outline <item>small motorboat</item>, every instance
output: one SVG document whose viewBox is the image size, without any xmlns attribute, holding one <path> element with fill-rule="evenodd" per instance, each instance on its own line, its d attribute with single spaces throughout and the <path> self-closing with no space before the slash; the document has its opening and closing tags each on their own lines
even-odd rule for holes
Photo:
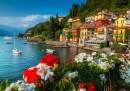
<svg viewBox="0 0 130 91">
<path fill-rule="evenodd" d="M 13 54 L 21 54 L 23 52 L 18 50 L 16 50 L 18 49 L 13 49 Z"/>
<path fill-rule="evenodd" d="M 8 42 L 4 42 L 4 44 L 13 44 L 13 42 L 7 41 Z"/>
<path fill-rule="evenodd" d="M 46 49 L 47 53 L 52 53 L 56 50 L 51 49 Z"/>
<path fill-rule="evenodd" d="M 12 39 L 12 37 L 7 36 L 5 37 L 3 38 L 5 39 Z"/>
</svg>

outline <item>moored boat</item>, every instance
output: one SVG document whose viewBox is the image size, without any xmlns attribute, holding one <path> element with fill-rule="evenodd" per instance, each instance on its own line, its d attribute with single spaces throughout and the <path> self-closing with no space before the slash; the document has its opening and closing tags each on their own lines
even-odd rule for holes
<svg viewBox="0 0 130 91">
<path fill-rule="evenodd" d="M 5 37 L 3 38 L 5 39 L 12 39 L 12 37 L 7 36 Z"/>
<path fill-rule="evenodd" d="M 4 44 L 13 44 L 13 42 L 7 41 L 8 42 L 4 42 Z"/>
<path fill-rule="evenodd" d="M 49 53 L 52 53 L 56 50 L 51 49 L 47 49 L 45 50 Z"/>
</svg>

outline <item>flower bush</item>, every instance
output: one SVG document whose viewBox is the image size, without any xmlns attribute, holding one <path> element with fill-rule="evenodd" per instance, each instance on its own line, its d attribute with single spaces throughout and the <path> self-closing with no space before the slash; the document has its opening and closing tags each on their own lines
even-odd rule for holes
<svg viewBox="0 0 130 91">
<path fill-rule="evenodd" d="M 63 66 L 61 67 L 59 58 L 57 56 L 53 55 L 47 55 L 42 58 L 37 66 L 33 67 L 30 68 L 24 71 L 23 72 L 23 80 L 18 81 L 15 83 L 13 83 L 5 88 L 5 91 L 9 91 L 13 89 L 13 90 L 18 91 L 24 90 L 27 91 L 52 91 L 59 91 L 57 90 L 63 91 L 67 91 L 65 90 L 72 91 L 102 91 L 108 86 L 113 90 L 119 91 L 119 90 L 127 88 L 124 86 L 129 86 L 130 80 L 130 62 L 128 57 L 120 55 L 114 53 L 110 53 L 110 55 L 108 56 L 104 53 L 98 53 L 94 52 L 91 54 L 81 53 L 77 55 L 76 56 L 72 62 L 70 58 L 68 60 L 63 62 Z"/>
</svg>

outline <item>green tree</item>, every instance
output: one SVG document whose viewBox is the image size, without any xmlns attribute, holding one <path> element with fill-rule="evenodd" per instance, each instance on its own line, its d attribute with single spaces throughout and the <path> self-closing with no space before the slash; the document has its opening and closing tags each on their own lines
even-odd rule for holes
<svg viewBox="0 0 130 91">
<path fill-rule="evenodd" d="M 130 36 L 129 37 L 130 33 L 130 29 L 126 29 L 125 32 L 125 40 L 126 44 L 128 41 L 126 40 L 128 40 Z"/>
<path fill-rule="evenodd" d="M 71 40 L 69 39 L 73 37 L 72 32 L 68 32 L 67 35 L 67 39 L 69 40 Z"/>
<path fill-rule="evenodd" d="M 23 34 L 21 33 L 19 33 L 17 37 L 23 37 Z"/>
</svg>

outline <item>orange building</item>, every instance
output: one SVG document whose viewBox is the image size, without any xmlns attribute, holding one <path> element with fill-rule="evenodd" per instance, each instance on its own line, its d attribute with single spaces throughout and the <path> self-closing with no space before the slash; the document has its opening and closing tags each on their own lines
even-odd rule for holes
<svg viewBox="0 0 130 91">
<path fill-rule="evenodd" d="M 64 17 L 63 16 L 59 16 L 58 19 L 60 23 L 61 21 Z"/>
</svg>

